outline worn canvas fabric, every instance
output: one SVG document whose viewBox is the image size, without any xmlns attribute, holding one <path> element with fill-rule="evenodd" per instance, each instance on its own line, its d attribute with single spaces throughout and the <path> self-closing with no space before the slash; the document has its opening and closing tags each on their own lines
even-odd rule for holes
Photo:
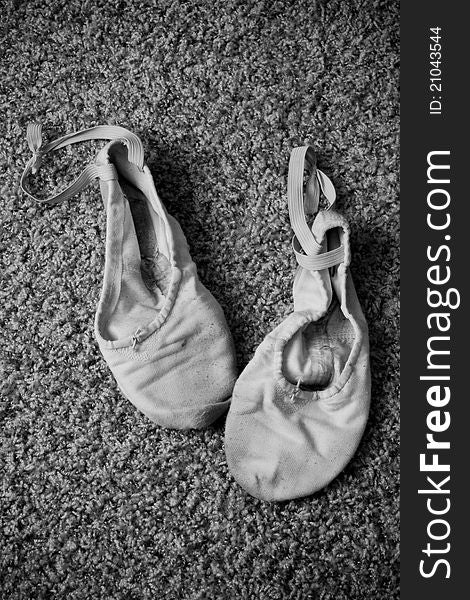
<svg viewBox="0 0 470 600">
<path fill-rule="evenodd" d="M 295 234 L 294 247 L 299 265 L 293 284 L 294 311 L 266 337 L 236 383 L 226 425 L 225 444 L 228 465 L 234 477 L 250 494 L 265 500 L 285 500 L 311 494 L 327 485 L 349 462 L 359 443 L 367 420 L 370 398 L 369 351 L 367 325 L 358 300 L 349 268 L 350 261 L 349 228 L 345 218 L 329 208 L 318 210 L 319 201 L 323 200 L 332 205 L 335 196 L 330 180 L 315 168 L 313 151 L 307 147 L 293 150 L 290 163 L 288 196 L 290 217 Z M 303 193 L 304 163 L 308 158 L 313 173 Z M 313 215 L 313 223 L 307 224 L 307 219 Z"/>
<path fill-rule="evenodd" d="M 47 153 L 68 144 L 89 139 L 112 139 L 98 154 L 95 162 L 88 166 L 76 182 L 57 196 L 45 200 L 50 203 L 68 198 L 89 184 L 92 179 L 99 178 L 102 196 L 107 215 L 105 265 L 103 285 L 95 319 L 95 335 L 102 353 L 124 395 L 146 416 L 165 427 L 181 429 L 206 427 L 227 410 L 236 376 L 235 354 L 232 339 L 221 307 L 200 281 L 184 235 L 177 221 L 168 215 L 157 194 L 150 171 L 143 161 L 143 147 L 138 137 L 122 128 L 102 126 L 62 138 L 42 148 L 40 130 L 30 128 L 28 140 L 33 151 L 33 158 L 28 164 L 22 179 L 23 189 L 29 175 Z"/>
</svg>

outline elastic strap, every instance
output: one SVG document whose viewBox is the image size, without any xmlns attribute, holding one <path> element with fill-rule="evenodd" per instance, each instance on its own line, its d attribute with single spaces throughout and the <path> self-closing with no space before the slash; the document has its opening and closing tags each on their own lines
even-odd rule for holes
<svg viewBox="0 0 470 600">
<path fill-rule="evenodd" d="M 20 180 L 20 188 L 27 196 L 40 203 L 56 203 L 70 198 L 77 194 L 89 185 L 94 179 L 99 178 L 104 181 L 118 178 L 113 164 L 100 165 L 93 163 L 89 164 L 72 184 L 58 194 L 45 199 L 40 199 L 31 194 L 26 187 L 30 173 L 36 173 L 42 164 L 43 157 L 47 154 L 58 150 L 69 145 L 85 141 L 102 139 L 107 140 L 120 140 L 128 147 L 128 160 L 142 170 L 144 165 L 144 151 L 143 146 L 138 136 L 124 128 L 117 126 L 97 126 L 77 132 L 69 134 L 43 145 L 42 134 L 42 126 L 38 124 L 28 124 L 26 138 L 33 155 L 26 165 Z"/>
<path fill-rule="evenodd" d="M 294 232 L 293 247 L 298 264 L 309 270 L 320 270 L 334 266 L 344 260 L 344 250 L 343 245 L 331 251 L 320 254 L 321 246 L 315 238 L 306 220 L 306 213 L 314 215 L 318 212 L 320 198 L 322 194 L 327 202 L 327 210 L 333 205 L 336 199 L 336 192 L 330 179 L 316 167 L 316 160 L 313 148 L 309 146 L 295 147 L 291 152 L 288 175 L 288 206 L 291 225 Z M 307 165 L 312 172 L 306 186 L 306 190 L 304 195 L 304 172 Z"/>
<path fill-rule="evenodd" d="M 342 245 L 335 249 L 330 251 L 314 255 L 306 255 L 300 252 L 296 247 L 296 237 L 293 240 L 293 247 L 297 262 L 302 267 L 308 270 L 321 270 L 330 268 L 344 261 L 344 248 Z"/>
<path fill-rule="evenodd" d="M 288 189 L 287 193 L 289 213 L 292 228 L 301 247 L 306 254 L 311 254 L 318 253 L 320 246 L 314 237 L 305 219 L 304 190 L 304 175 L 305 163 L 308 159 L 310 163 L 310 167 L 315 173 L 315 154 L 313 148 L 307 146 L 294 148 L 291 152 L 288 175 Z M 311 204 L 308 208 L 315 214 L 318 209 L 319 195 L 315 196 L 311 195 L 312 199 Z"/>
</svg>

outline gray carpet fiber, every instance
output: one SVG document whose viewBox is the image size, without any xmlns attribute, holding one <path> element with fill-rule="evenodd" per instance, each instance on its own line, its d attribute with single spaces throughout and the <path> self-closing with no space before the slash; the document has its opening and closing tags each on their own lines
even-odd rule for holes
<svg viewBox="0 0 470 600">
<path fill-rule="evenodd" d="M 1 399 L 1 597 L 11 599 L 281 599 L 388 600 L 398 597 L 398 282 L 398 2 L 389 0 L 353 1 L 222 1 L 14 0 L 2 2 L 0 92 L 1 134 Z M 371 417 L 354 460 L 326 489 L 309 498 L 272 505 L 247 496 L 228 473 L 223 446 L 224 418 L 202 432 L 168 431 L 148 421 L 119 393 L 93 339 L 93 317 L 100 290 L 104 255 L 104 213 L 97 184 L 71 201 L 53 207 L 39 206 L 18 192 L 19 176 L 30 154 L 24 138 L 27 122 L 41 120 L 48 138 L 100 123 L 120 124 L 141 135 L 156 185 L 169 212 L 181 221 L 202 279 L 224 308 L 235 340 L 240 370 L 247 364 L 261 340 L 292 308 L 291 288 L 295 269 L 286 201 L 287 166 L 291 147 L 309 142 L 317 149 L 319 167 L 331 176 L 338 191 L 338 207 L 352 223 L 353 276 L 370 328 L 373 380 Z M 71 180 L 94 152 L 91 144 L 84 149 L 61 152 L 56 163 L 46 161 L 36 185 L 42 195 Z"/>
</svg>

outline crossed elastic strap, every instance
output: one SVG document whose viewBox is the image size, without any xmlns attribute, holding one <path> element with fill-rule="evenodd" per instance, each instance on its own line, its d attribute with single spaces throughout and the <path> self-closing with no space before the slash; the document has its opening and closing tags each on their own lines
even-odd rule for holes
<svg viewBox="0 0 470 600">
<path fill-rule="evenodd" d="M 293 148 L 290 159 L 288 177 L 288 205 L 291 224 L 294 231 L 293 248 L 298 264 L 309 270 L 322 270 L 335 266 L 344 260 L 344 246 L 320 254 L 321 246 L 315 238 L 305 218 L 306 214 L 313 215 L 317 214 L 321 193 L 327 199 L 329 210 L 335 201 L 336 195 L 333 185 L 327 176 L 315 167 L 315 151 L 309 146 Z M 36 172 L 41 166 L 43 157 L 66 146 L 85 141 L 101 139 L 122 141 L 128 147 L 128 160 L 142 170 L 144 165 L 144 149 L 139 137 L 126 129 L 118 126 L 97 126 L 63 136 L 53 141 L 43 145 L 41 124 L 28 124 L 26 138 L 33 155 L 28 162 L 20 179 L 20 187 L 25 194 L 39 203 L 55 203 L 71 198 L 87 187 L 94 179 L 98 178 L 104 181 L 118 178 L 113 164 L 89 164 L 72 184 L 57 194 L 48 198 L 40 199 L 31 194 L 26 187 L 29 175 Z M 310 167 L 311 173 L 304 195 L 304 172 L 306 164 Z"/>
<path fill-rule="evenodd" d="M 297 262 L 300 266 L 309 270 L 323 270 L 334 266 L 344 261 L 344 249 L 342 245 L 333 250 L 321 253 L 321 246 L 315 238 L 306 220 L 306 214 L 313 216 L 318 212 L 321 194 L 328 203 L 327 210 L 331 208 L 336 199 L 336 192 L 330 179 L 315 166 L 315 154 L 313 148 L 308 146 L 294 148 L 291 152 L 288 175 L 288 205 L 291 224 L 294 234 L 292 243 Z M 311 173 L 304 190 L 304 172 L 307 165 Z"/>
<path fill-rule="evenodd" d="M 87 187 L 94 179 L 98 178 L 104 181 L 118 178 L 113 164 L 101 164 L 89 163 L 75 181 L 60 193 L 45 199 L 40 199 L 31 194 L 27 188 L 28 178 L 31 173 L 36 173 L 41 166 L 43 157 L 47 154 L 58 150 L 68 145 L 91 140 L 120 140 L 128 147 L 128 160 L 142 170 L 144 165 L 144 149 L 139 137 L 126 129 L 118 126 L 97 126 L 84 130 L 66 135 L 44 145 L 42 138 L 42 126 L 38 124 L 28 124 L 26 138 L 33 155 L 24 169 L 20 182 L 20 188 L 27 196 L 40 203 L 56 203 L 71 198 Z"/>
</svg>

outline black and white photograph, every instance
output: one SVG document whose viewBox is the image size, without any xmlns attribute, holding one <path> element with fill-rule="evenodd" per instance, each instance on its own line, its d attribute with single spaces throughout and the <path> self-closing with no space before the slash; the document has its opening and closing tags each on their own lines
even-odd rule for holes
<svg viewBox="0 0 470 600">
<path fill-rule="evenodd" d="M 2 1 L 0 91 L 1 136 L 0 399 L 0 598 L 7 600 L 399 600 L 400 585 L 400 3 L 394 0 L 193 0 L 6 0 Z"/>
</svg>

